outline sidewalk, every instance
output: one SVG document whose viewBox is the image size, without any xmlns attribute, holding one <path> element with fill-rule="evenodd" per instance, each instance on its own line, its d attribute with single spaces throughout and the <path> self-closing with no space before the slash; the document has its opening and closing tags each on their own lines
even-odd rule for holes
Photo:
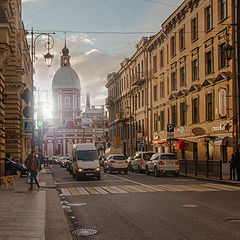
<svg viewBox="0 0 240 240">
<path fill-rule="evenodd" d="M 72 240 L 68 225 L 56 189 L 52 176 L 51 171 L 47 166 L 46 168 L 40 171 L 39 179 L 41 188 L 37 191 L 36 188 L 32 191 L 28 191 L 29 185 L 26 178 L 20 178 L 16 180 L 15 190 L 6 190 L 5 184 L 0 187 L 0 240 Z"/>
</svg>

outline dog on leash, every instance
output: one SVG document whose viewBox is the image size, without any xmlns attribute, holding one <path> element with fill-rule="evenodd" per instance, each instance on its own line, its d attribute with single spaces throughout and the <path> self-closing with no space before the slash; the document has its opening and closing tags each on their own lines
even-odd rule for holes
<svg viewBox="0 0 240 240">
<path fill-rule="evenodd" d="M 10 190 L 9 183 L 11 187 L 11 189 L 15 189 L 15 180 L 20 177 L 20 173 L 21 172 L 17 171 L 16 175 L 2 176 L 0 178 L 0 187 L 3 183 L 4 184 L 6 185 L 6 189 L 9 190 Z"/>
</svg>

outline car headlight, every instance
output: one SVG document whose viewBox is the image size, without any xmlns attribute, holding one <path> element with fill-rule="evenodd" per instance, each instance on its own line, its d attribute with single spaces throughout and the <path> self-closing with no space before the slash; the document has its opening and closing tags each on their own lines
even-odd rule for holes
<svg viewBox="0 0 240 240">
<path fill-rule="evenodd" d="M 100 168 L 98 167 L 97 166 L 96 171 L 100 171 Z"/>
<path fill-rule="evenodd" d="M 78 169 L 79 172 L 83 172 L 84 170 L 81 168 Z"/>
</svg>

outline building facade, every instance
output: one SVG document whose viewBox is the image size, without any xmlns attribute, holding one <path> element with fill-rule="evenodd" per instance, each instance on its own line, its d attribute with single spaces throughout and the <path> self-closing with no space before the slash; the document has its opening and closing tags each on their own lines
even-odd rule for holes
<svg viewBox="0 0 240 240">
<path fill-rule="evenodd" d="M 133 57 L 122 63 L 118 72 L 110 74 L 107 81 L 108 95 L 106 102 L 109 112 L 109 132 L 112 143 L 117 135 L 120 139 L 120 144 L 123 149 L 127 148 L 126 154 L 131 155 L 137 150 L 153 150 L 159 152 L 176 152 L 178 158 L 195 159 L 221 159 L 225 162 L 229 159 L 234 147 L 236 147 L 235 124 L 233 120 L 235 101 L 234 97 L 235 85 L 233 69 L 233 60 L 226 60 L 225 49 L 226 44 L 234 45 L 233 30 L 233 1 L 221 0 L 189 0 L 183 2 L 162 25 L 161 31 L 148 39 L 142 39 L 137 45 L 137 50 Z M 129 78 L 124 78 L 125 74 Z"/>
<path fill-rule="evenodd" d="M 4 167 L 2 159 L 5 157 L 5 153 L 11 154 L 14 158 L 16 162 L 23 163 L 27 155 L 30 151 L 29 140 L 30 142 L 30 137 L 23 134 L 23 122 L 25 118 L 23 115 L 23 110 L 26 104 L 22 97 L 23 92 L 30 86 L 31 76 L 31 63 L 28 43 L 26 37 L 28 33 L 24 30 L 24 26 L 22 20 L 22 2 L 19 0 L 5 0 L 0 2 L 0 86 L 1 90 L 0 113 L 0 161 L 1 169 L 0 174 L 4 174 Z"/>
</svg>

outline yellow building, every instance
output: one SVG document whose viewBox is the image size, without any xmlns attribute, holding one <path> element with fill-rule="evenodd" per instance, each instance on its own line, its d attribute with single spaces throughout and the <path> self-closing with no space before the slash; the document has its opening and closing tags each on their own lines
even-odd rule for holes
<svg viewBox="0 0 240 240">
<path fill-rule="evenodd" d="M 142 39 L 137 46 L 137 50 L 133 57 L 126 62 L 121 64 L 121 68 L 105 86 L 110 90 L 107 99 L 111 98 L 112 102 L 108 107 L 111 115 L 112 108 L 116 108 L 110 122 L 109 132 L 114 136 L 120 136 L 122 148 L 128 142 L 124 134 L 122 134 L 121 127 L 130 125 L 129 132 L 131 137 L 130 151 L 125 152 L 131 154 L 138 150 L 152 150 L 160 152 L 176 152 L 179 158 L 194 159 L 222 159 L 225 163 L 229 158 L 235 143 L 233 136 L 234 131 L 233 124 L 233 91 L 232 60 L 227 61 L 224 47 L 232 38 L 232 11 L 231 1 L 225 0 L 194 0 L 183 2 L 162 25 L 162 29 L 149 39 Z M 124 90 L 124 74 L 128 74 L 130 81 L 130 87 Z M 130 108 L 130 120 L 126 119 L 126 114 L 119 119 L 119 114 L 114 120 L 114 114 L 128 112 Z M 129 105 L 125 104 L 127 98 Z"/>
<path fill-rule="evenodd" d="M 23 109 L 26 104 L 22 98 L 22 95 L 26 88 L 29 88 L 31 77 L 30 73 L 31 65 L 29 50 L 26 38 L 27 33 L 24 29 L 23 23 L 21 19 L 22 13 L 22 0 L 6 0 L 0 2 L 0 88 L 1 92 L 0 111 L 0 159 L 4 158 L 6 153 L 12 154 L 12 155 L 17 162 L 22 163 L 25 159 L 30 150 L 30 145 L 28 145 L 28 137 L 23 135 L 22 126 L 24 118 L 23 113 Z M 0 174 L 2 175 L 4 171 L 3 161 L 0 160 L 1 170 Z"/>
</svg>

